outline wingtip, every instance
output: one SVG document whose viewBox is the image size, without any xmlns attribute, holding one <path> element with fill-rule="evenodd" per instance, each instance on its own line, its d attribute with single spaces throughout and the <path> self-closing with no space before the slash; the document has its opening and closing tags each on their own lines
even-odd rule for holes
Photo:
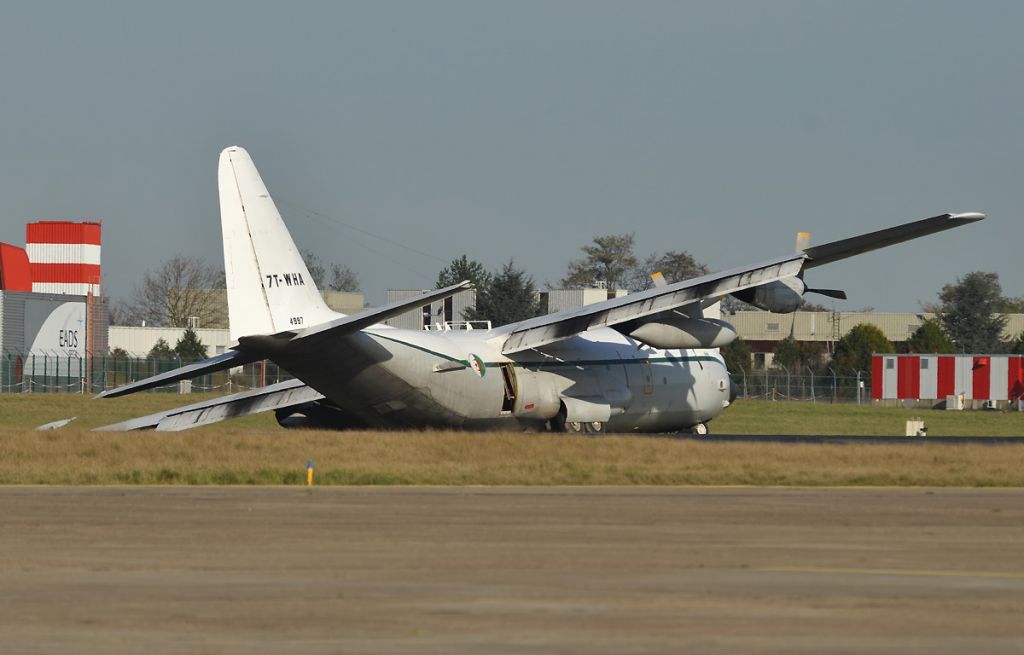
<svg viewBox="0 0 1024 655">
<path fill-rule="evenodd" d="M 986 217 L 985 214 L 978 212 L 965 212 L 963 213 L 951 214 L 949 218 L 966 221 L 978 221 L 982 220 Z"/>
</svg>

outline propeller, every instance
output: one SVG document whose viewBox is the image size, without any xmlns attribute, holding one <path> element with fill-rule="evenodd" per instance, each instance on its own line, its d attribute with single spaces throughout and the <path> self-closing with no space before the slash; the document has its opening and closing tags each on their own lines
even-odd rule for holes
<svg viewBox="0 0 1024 655">
<path fill-rule="evenodd" d="M 813 293 L 826 296 L 834 299 L 845 300 L 847 299 L 847 295 L 845 291 L 836 289 L 819 289 L 807 288 L 804 293 Z"/>
</svg>

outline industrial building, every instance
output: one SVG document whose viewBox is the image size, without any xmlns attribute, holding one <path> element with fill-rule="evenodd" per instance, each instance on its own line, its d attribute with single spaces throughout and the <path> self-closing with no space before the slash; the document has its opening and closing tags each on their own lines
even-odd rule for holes
<svg viewBox="0 0 1024 655">
<path fill-rule="evenodd" d="M 435 329 L 449 327 L 487 327 L 488 321 L 482 321 L 467 325 L 463 312 L 475 306 L 476 298 L 476 290 L 468 290 L 459 293 L 447 300 L 426 305 L 419 310 L 407 313 L 386 321 L 389 326 L 410 329 Z M 623 289 L 589 288 L 579 289 L 554 289 L 539 291 L 537 295 L 542 314 L 548 314 L 626 295 L 627 291 Z M 387 292 L 387 302 L 391 303 L 410 298 L 428 291 L 424 289 L 392 289 Z"/>
<path fill-rule="evenodd" d="M 145 356 L 161 339 L 173 348 L 182 337 L 186 328 L 178 327 L 137 326 L 113 326 L 109 328 L 109 350 L 117 349 L 134 356 Z M 192 326 L 210 357 L 223 353 L 232 344 L 226 324 L 206 325 L 197 322 Z M 346 314 L 352 314 L 364 309 L 364 294 L 353 292 L 322 291 L 321 295 L 330 309 Z M 226 290 L 218 289 L 211 292 L 218 295 L 223 306 L 227 306 Z"/>
<path fill-rule="evenodd" d="M 789 314 L 778 314 L 762 311 L 736 311 L 722 316 L 734 326 L 739 336 L 750 346 L 753 358 L 752 367 L 757 370 L 772 366 L 773 354 L 778 342 L 791 336 L 797 341 L 820 343 L 824 353 L 831 353 L 835 343 L 844 336 L 856 325 L 867 324 L 878 327 L 889 341 L 897 344 L 906 342 L 925 320 L 937 318 L 933 313 L 833 312 L 797 312 Z M 1009 341 L 1024 332 L 1024 314 L 1007 314 L 1007 323 L 1004 329 L 1003 339 Z"/>
<path fill-rule="evenodd" d="M 429 329 L 443 329 L 447 327 L 470 327 L 466 323 L 464 316 L 465 311 L 475 306 L 476 300 L 476 290 L 470 289 L 456 294 L 444 300 L 425 305 L 421 308 L 390 319 L 385 323 L 393 327 L 416 330 Z M 421 289 L 388 289 L 387 294 L 387 304 L 409 299 L 420 295 L 431 290 Z M 471 326 L 486 329 L 486 321 L 484 324 Z"/>
<path fill-rule="evenodd" d="M 578 308 L 587 305 L 606 300 L 625 296 L 629 292 L 625 289 L 609 289 L 602 287 L 566 289 L 547 289 L 539 292 L 539 302 L 542 314 L 549 314 L 565 310 Z"/>
<path fill-rule="evenodd" d="M 95 222 L 42 221 L 26 225 L 26 248 L 6 243 L 0 244 L 0 386 L 5 390 L 20 390 L 40 376 L 58 387 L 75 388 L 91 376 L 89 353 L 106 352 L 108 347 L 105 305 L 101 296 L 100 267 L 101 225 Z"/>
</svg>

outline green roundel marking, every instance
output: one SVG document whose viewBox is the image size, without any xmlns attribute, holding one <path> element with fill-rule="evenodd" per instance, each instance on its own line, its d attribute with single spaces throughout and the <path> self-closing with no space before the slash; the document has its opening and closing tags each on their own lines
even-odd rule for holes
<svg viewBox="0 0 1024 655">
<path fill-rule="evenodd" d="M 481 378 L 485 376 L 486 372 L 486 366 L 483 360 L 478 355 L 471 353 L 470 356 L 470 365 L 474 372 Z"/>
</svg>

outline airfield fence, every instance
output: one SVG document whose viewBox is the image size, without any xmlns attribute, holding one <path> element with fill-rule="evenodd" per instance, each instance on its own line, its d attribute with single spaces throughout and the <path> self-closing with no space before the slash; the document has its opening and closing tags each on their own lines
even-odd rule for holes
<svg viewBox="0 0 1024 655">
<path fill-rule="evenodd" d="M 178 357 L 158 358 L 143 356 L 117 356 L 109 354 L 83 357 L 58 353 L 35 352 L 23 354 L 6 353 L 0 356 L 0 393 L 34 392 L 45 393 L 67 392 L 96 393 L 178 368 L 184 363 Z M 758 398 L 766 400 L 855 403 L 870 401 L 871 381 L 870 372 L 819 370 L 790 371 L 782 366 L 765 370 L 737 370 L 732 375 L 740 398 Z M 200 392 L 232 393 L 260 387 L 289 379 L 293 377 L 271 361 L 263 361 L 197 377 L 188 384 L 173 383 L 150 390 L 157 393 Z"/>
<path fill-rule="evenodd" d="M 84 357 L 59 353 L 34 352 L 24 354 L 4 353 L 0 358 L 0 393 L 34 392 L 41 393 L 71 392 L 76 393 L 96 393 L 155 375 L 173 370 L 187 363 L 174 356 L 167 358 L 153 358 L 145 356 L 116 356 L 108 354 Z M 262 361 L 248 364 L 223 371 L 200 376 L 183 385 L 177 382 L 155 388 L 151 392 L 175 393 L 184 392 L 208 392 L 231 393 L 261 387 L 293 377 L 271 361 Z"/>
<path fill-rule="evenodd" d="M 827 370 L 819 372 L 809 368 L 799 371 L 791 371 L 783 366 L 759 370 L 740 370 L 732 372 L 732 378 L 737 387 L 738 398 L 763 399 L 777 401 L 796 401 L 842 403 L 865 403 L 871 401 L 871 374 L 866 371 Z"/>
</svg>

